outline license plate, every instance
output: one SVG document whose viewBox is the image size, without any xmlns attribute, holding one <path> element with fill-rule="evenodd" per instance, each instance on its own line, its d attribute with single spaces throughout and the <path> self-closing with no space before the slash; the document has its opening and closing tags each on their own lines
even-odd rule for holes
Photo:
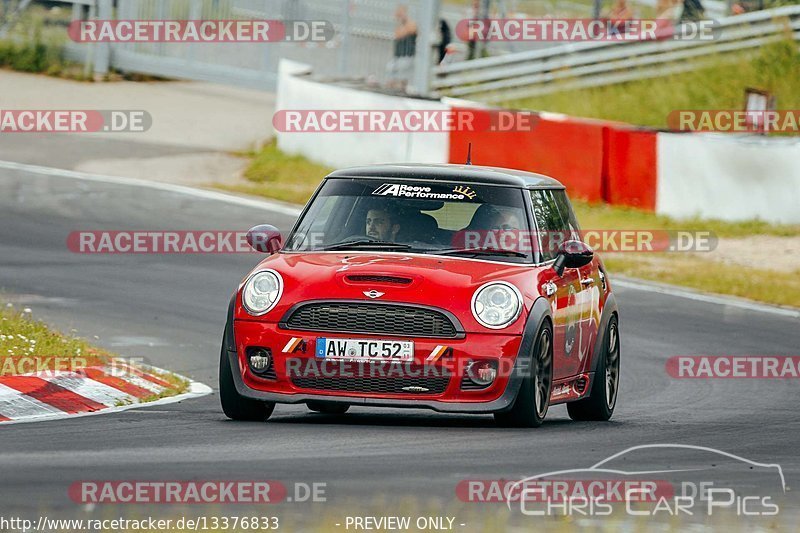
<svg viewBox="0 0 800 533">
<path fill-rule="evenodd" d="M 398 362 L 413 361 L 414 347 L 413 341 L 396 341 L 353 339 L 317 338 L 315 354 L 317 358 L 336 360 L 390 362 Z"/>
</svg>

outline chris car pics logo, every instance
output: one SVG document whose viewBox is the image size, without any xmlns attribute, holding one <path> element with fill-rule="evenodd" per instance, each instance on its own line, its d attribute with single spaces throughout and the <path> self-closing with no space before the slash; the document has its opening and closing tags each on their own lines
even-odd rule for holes
<svg viewBox="0 0 800 533">
<path fill-rule="evenodd" d="M 615 454 L 587 468 L 577 468 L 537 474 L 506 485 L 502 491 L 508 509 L 517 504 L 521 513 L 527 516 L 608 516 L 618 509 L 631 516 L 663 517 L 668 516 L 709 516 L 722 514 L 763 517 L 777 515 L 787 491 L 782 468 L 779 464 L 758 462 L 714 448 L 682 444 L 650 444 L 631 447 Z M 474 485 L 470 494 L 494 496 L 480 485 Z"/>
</svg>

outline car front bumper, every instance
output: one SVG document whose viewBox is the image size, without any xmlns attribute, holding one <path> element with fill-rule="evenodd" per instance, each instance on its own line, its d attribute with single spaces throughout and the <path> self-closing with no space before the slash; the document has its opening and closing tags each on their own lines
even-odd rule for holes
<svg viewBox="0 0 800 533">
<path fill-rule="evenodd" d="M 277 324 L 258 321 L 236 320 L 234 324 L 235 351 L 228 349 L 227 353 L 237 391 L 244 397 L 279 403 L 302 403 L 310 401 L 328 401 L 359 405 L 394 407 L 427 408 L 442 412 L 487 413 L 502 411 L 510 407 L 519 389 L 525 365 L 519 366 L 518 355 L 522 353 L 523 335 L 467 334 L 464 338 L 408 339 L 386 336 L 307 332 L 280 329 Z M 316 359 L 314 346 L 318 337 L 399 340 L 414 340 L 414 367 L 418 372 L 425 368 L 440 376 L 444 368 L 450 369 L 450 376 L 443 391 L 423 393 L 379 393 L 360 390 L 323 390 L 298 386 L 293 378 L 301 368 L 306 368 L 319 369 L 315 364 L 324 360 Z M 462 388 L 463 371 L 469 360 L 497 360 L 498 376 L 491 385 L 483 389 L 469 390 Z M 272 354 L 274 372 L 267 378 L 255 374 L 247 363 L 246 354 L 249 347 L 269 348 Z M 362 363 L 361 368 L 373 366 L 369 363 Z"/>
</svg>

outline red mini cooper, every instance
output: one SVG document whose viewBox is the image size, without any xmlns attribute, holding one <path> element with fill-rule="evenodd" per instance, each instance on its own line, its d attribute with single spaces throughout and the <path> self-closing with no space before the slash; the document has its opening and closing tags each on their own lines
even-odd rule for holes
<svg viewBox="0 0 800 533">
<path fill-rule="evenodd" d="M 608 420 L 617 400 L 620 365 L 618 310 L 603 263 L 581 239 L 580 230 L 563 185 L 543 175 L 496 168 L 449 165 L 383 165 L 339 170 L 327 176 L 304 210 L 284 244 L 277 229 L 267 225 L 251 228 L 247 239 L 255 249 L 269 254 L 243 281 L 230 303 L 220 360 L 220 398 L 225 415 L 235 420 L 266 420 L 277 403 L 304 403 L 313 411 L 341 415 L 352 405 L 423 408 L 456 413 L 491 413 L 502 426 L 538 427 L 552 404 L 565 403 L 574 420 Z"/>
</svg>

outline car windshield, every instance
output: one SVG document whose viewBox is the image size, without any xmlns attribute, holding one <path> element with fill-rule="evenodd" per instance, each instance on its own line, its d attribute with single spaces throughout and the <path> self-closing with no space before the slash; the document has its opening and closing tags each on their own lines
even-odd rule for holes
<svg viewBox="0 0 800 533">
<path fill-rule="evenodd" d="M 529 263 L 533 260 L 531 246 L 520 246 L 520 235 L 530 235 L 523 191 L 517 188 L 435 181 L 387 179 L 336 179 L 327 180 L 287 240 L 284 252 L 345 250 L 398 251 L 468 257 L 518 263 Z"/>
</svg>

